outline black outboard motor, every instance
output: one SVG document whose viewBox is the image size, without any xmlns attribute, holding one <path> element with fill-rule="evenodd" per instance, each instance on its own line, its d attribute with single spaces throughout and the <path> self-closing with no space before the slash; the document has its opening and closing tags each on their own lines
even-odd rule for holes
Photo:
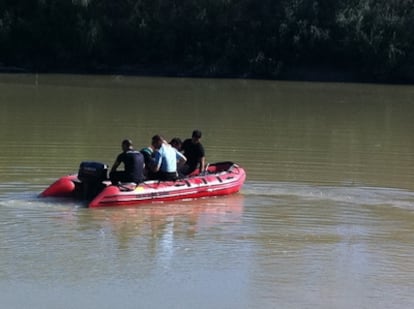
<svg viewBox="0 0 414 309">
<path fill-rule="evenodd" d="M 108 165 L 98 162 L 93 162 L 87 161 L 85 162 L 81 162 L 78 173 L 78 178 L 82 183 L 82 198 L 89 200 L 94 198 L 104 187 L 103 181 L 108 179 Z"/>
</svg>

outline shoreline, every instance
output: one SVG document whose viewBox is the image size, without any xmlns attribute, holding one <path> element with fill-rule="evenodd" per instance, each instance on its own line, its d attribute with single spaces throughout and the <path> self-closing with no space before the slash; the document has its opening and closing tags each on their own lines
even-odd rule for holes
<svg viewBox="0 0 414 309">
<path fill-rule="evenodd" d="M 221 73 L 208 72 L 208 70 L 199 69 L 195 68 L 191 69 L 187 69 L 174 65 L 169 65 L 163 66 L 159 65 L 117 66 L 116 67 L 104 66 L 84 69 L 80 68 L 72 69 L 68 69 L 64 68 L 60 69 L 36 70 L 32 68 L 28 68 L 16 66 L 4 66 L 0 65 L 0 73 L 5 74 L 66 74 L 89 75 L 115 75 L 151 77 L 200 78 L 227 79 L 246 79 L 257 80 L 280 81 L 289 81 L 345 83 L 365 83 L 394 85 L 398 84 L 405 85 L 413 85 L 414 81 L 408 80 L 383 80 L 379 78 L 368 77 L 351 70 L 337 69 L 326 67 L 307 67 L 305 66 L 286 69 L 276 77 L 271 77 L 258 74 L 244 73 L 238 74 L 233 72 Z"/>
</svg>

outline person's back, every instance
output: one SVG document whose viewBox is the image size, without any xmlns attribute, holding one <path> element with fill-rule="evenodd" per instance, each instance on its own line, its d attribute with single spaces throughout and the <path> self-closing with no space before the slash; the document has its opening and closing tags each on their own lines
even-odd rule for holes
<svg viewBox="0 0 414 309">
<path fill-rule="evenodd" d="M 123 152 L 118 155 L 112 167 L 110 174 L 110 178 L 113 184 L 117 184 L 119 182 L 132 182 L 139 183 L 143 181 L 144 163 L 144 157 L 140 152 L 133 149 L 131 140 L 124 140 L 122 143 Z M 118 171 L 116 170 L 121 163 L 125 164 L 124 165 L 124 171 Z"/>
<path fill-rule="evenodd" d="M 183 153 L 181 151 L 182 142 L 180 138 L 176 137 L 172 139 L 171 140 L 169 144 L 174 148 L 176 152 L 177 168 L 177 173 L 178 173 L 180 178 L 182 178 L 184 176 L 181 172 L 181 170 L 187 160 Z"/>
<path fill-rule="evenodd" d="M 158 151 L 158 154 L 161 158 L 161 163 L 160 170 L 163 172 L 172 173 L 176 172 L 177 160 L 176 152 L 174 148 L 173 147 L 169 145 L 164 143 Z M 157 154 L 155 156 L 157 159 Z"/>
<path fill-rule="evenodd" d="M 124 153 L 124 159 L 125 173 L 127 177 L 127 179 L 129 179 L 133 182 L 139 183 L 143 181 L 143 177 L 144 159 L 143 154 L 138 151 L 131 149 L 133 150 L 129 150 Z"/>
<path fill-rule="evenodd" d="M 177 180 L 177 154 L 176 149 L 167 143 L 165 141 L 161 136 L 155 135 L 152 139 L 152 145 L 156 151 L 155 152 L 153 162 L 153 170 L 156 174 L 155 179 L 164 180 Z"/>
<path fill-rule="evenodd" d="M 182 147 L 183 152 L 187 160 L 186 164 L 182 168 L 181 172 L 186 175 L 190 174 L 196 170 L 199 166 L 200 172 L 204 172 L 205 157 L 205 153 L 204 148 L 200 141 L 201 137 L 201 132 L 198 130 L 194 130 L 192 134 L 192 138 L 187 139 L 183 142 Z"/>
<path fill-rule="evenodd" d="M 152 157 L 154 153 L 154 152 L 151 146 L 149 146 L 141 149 L 140 151 L 144 158 L 145 167 L 144 172 L 144 176 L 148 179 L 152 179 L 153 177 L 152 166 L 153 164 Z"/>
</svg>

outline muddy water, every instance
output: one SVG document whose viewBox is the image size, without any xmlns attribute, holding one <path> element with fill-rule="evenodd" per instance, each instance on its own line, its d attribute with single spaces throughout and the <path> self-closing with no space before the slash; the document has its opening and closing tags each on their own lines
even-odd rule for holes
<svg viewBox="0 0 414 309">
<path fill-rule="evenodd" d="M 25 75 L 0 75 L 0 137 L 1 141 L 0 170 L 0 271 L 1 305 L 6 308 L 138 308 L 311 308 L 413 308 L 414 280 L 414 185 L 413 134 L 414 88 L 409 86 L 272 82 L 267 81 L 143 78 L 115 76 Z M 87 209 L 77 202 L 54 199 L 38 199 L 37 194 L 58 177 L 75 171 L 82 160 L 95 160 L 111 164 L 120 150 L 120 140 L 130 137 L 137 148 L 147 146 L 152 135 L 159 133 L 168 137 L 187 137 L 195 127 L 202 130 L 208 161 L 233 160 L 246 168 L 248 178 L 241 192 L 233 196 L 115 209 Z"/>
</svg>

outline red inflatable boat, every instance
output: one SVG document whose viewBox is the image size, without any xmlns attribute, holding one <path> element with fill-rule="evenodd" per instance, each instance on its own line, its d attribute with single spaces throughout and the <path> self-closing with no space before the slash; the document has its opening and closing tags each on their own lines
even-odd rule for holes
<svg viewBox="0 0 414 309">
<path fill-rule="evenodd" d="M 88 200 L 88 207 L 121 206 L 132 205 L 160 201 L 167 201 L 205 197 L 222 195 L 226 195 L 238 192 L 244 183 L 246 176 L 244 169 L 233 162 L 221 162 L 210 164 L 207 168 L 205 174 L 188 177 L 174 181 L 146 181 L 137 185 L 133 183 L 124 183 L 117 185 L 112 185 L 107 178 L 108 167 L 104 164 L 96 162 L 82 162 L 80 166 L 78 174 L 64 176 L 56 181 L 40 194 L 41 197 L 69 197 L 84 200 Z"/>
</svg>

